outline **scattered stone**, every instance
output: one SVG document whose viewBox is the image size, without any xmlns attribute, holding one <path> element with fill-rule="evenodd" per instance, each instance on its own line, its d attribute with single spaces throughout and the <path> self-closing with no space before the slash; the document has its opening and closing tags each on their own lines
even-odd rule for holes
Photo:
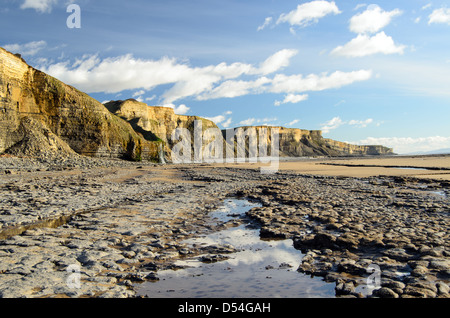
<svg viewBox="0 0 450 318">
<path fill-rule="evenodd" d="M 450 289 L 449 285 L 443 282 L 437 282 L 436 285 L 438 293 L 438 295 L 442 295 L 446 296 L 450 293 Z"/>
<path fill-rule="evenodd" d="M 434 298 L 437 296 L 436 293 L 426 288 L 423 288 L 411 286 L 407 286 L 404 291 L 404 294 L 407 295 L 420 298 Z"/>
<path fill-rule="evenodd" d="M 352 281 L 348 283 L 342 282 L 338 282 L 340 283 L 336 283 L 335 291 L 337 296 L 346 295 L 350 295 L 354 293 L 355 293 L 355 286 Z"/>
<path fill-rule="evenodd" d="M 204 255 L 199 258 L 200 261 L 204 263 L 213 263 L 225 260 L 230 258 L 228 256 L 220 255 L 221 254 L 217 255 L 218 254 L 214 255 Z"/>
<path fill-rule="evenodd" d="M 428 194 L 418 190 L 420 183 L 404 178 L 399 183 L 388 177 L 373 178 L 368 182 L 354 178 L 333 178 L 321 176 L 306 176 L 282 171 L 275 175 L 262 175 L 256 170 L 225 168 L 212 168 L 207 165 L 196 168 L 171 167 L 159 168 L 141 163 L 125 163 L 103 159 L 61 158 L 54 162 L 49 159 L 0 158 L 0 171 L 15 171 L 0 180 L 0 270 L 0 296 L 5 297 L 50 297 L 58 294 L 73 297 L 132 297 L 136 294 L 135 283 L 157 279 L 157 270 L 175 268 L 173 262 L 180 258 L 202 256 L 201 260 L 209 263 L 223 260 L 236 251 L 235 247 L 217 245 L 190 247 L 180 244 L 181 240 L 219 229 L 209 223 L 208 213 L 219 205 L 220 200 L 237 194 L 260 201 L 264 206 L 250 210 L 245 216 L 261 227 L 261 238 L 292 238 L 294 246 L 305 254 L 298 267 L 299 272 L 324 277 L 324 281 L 336 283 L 336 295 L 343 297 L 361 297 L 356 291 L 360 283 L 372 275 L 381 277 L 381 288 L 375 292 L 374 297 L 449 297 L 450 252 L 448 237 L 450 203 L 447 197 Z M 70 290 L 65 283 L 69 276 L 77 273 L 81 274 L 82 289 Z M 281 268 L 290 268 L 288 264 L 280 264 Z"/>
<path fill-rule="evenodd" d="M 386 287 L 382 287 L 382 288 L 374 290 L 372 294 L 375 296 L 377 296 L 383 298 L 399 298 L 399 295 L 396 293 L 391 289 Z"/>
</svg>

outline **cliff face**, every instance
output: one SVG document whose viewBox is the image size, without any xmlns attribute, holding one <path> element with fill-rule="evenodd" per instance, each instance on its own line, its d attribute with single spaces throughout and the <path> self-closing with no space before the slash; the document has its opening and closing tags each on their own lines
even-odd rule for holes
<svg viewBox="0 0 450 318">
<path fill-rule="evenodd" d="M 249 158 L 251 136 L 245 133 L 250 129 L 254 134 L 254 149 L 258 149 L 260 143 L 267 146 L 267 155 L 271 155 L 273 129 L 278 129 L 279 135 L 279 155 L 283 157 L 339 156 L 366 155 L 387 155 L 392 154 L 392 149 L 381 146 L 358 146 L 323 138 L 321 131 L 315 131 L 278 127 L 256 126 L 236 128 L 231 135 L 237 136 L 239 130 L 244 136 L 244 142 L 239 142 L 237 137 L 227 141 L 227 130 L 221 130 L 220 143 L 223 147 L 223 158 L 229 153 L 234 153 L 236 158 L 241 157 Z M 216 136 L 209 135 L 205 132 L 210 128 L 219 129 L 213 122 L 200 117 L 180 115 L 175 114 L 173 109 L 165 107 L 150 106 L 132 99 L 122 101 L 112 101 L 105 104 L 106 108 L 116 115 L 128 121 L 134 129 L 144 135 L 147 139 L 154 140 L 161 139 L 165 144 L 166 158 L 170 160 L 171 149 L 180 141 L 171 137 L 176 128 L 184 128 L 189 131 L 191 138 L 191 159 L 194 159 L 194 121 L 199 120 L 202 124 L 203 138 L 202 143 L 203 153 L 208 152 L 207 146 Z M 265 138 L 264 142 L 259 140 Z"/>
<path fill-rule="evenodd" d="M 105 107 L 112 113 L 124 119 L 130 123 L 135 130 L 140 132 L 146 136 L 149 139 L 161 140 L 171 148 L 174 144 L 171 137 L 174 130 L 178 128 L 187 128 L 188 130 L 193 132 L 195 119 L 202 120 L 203 128 L 218 128 L 213 122 L 194 116 L 177 115 L 172 108 L 165 107 L 151 106 L 133 99 L 122 101 L 113 101 L 105 103 Z"/>
<path fill-rule="evenodd" d="M 110 113 L 101 103 L 72 87 L 65 84 L 50 76 L 27 65 L 23 59 L 0 48 L 0 153 L 7 152 L 19 155 L 30 155 L 41 152 L 58 152 L 62 154 L 76 153 L 82 155 L 101 157 L 137 159 L 157 159 L 161 142 L 147 140 L 135 132 L 129 123 Z"/>
<path fill-rule="evenodd" d="M 356 155 L 354 156 L 363 155 L 392 155 L 394 154 L 393 150 L 394 149 L 379 145 L 354 145 L 350 144 L 329 139 L 323 139 L 326 147 L 334 151 L 340 152 L 346 155 Z"/>
<path fill-rule="evenodd" d="M 171 151 L 175 145 L 180 142 L 180 138 L 172 138 L 175 130 L 179 128 L 187 129 L 191 138 L 190 142 L 191 146 L 191 160 L 194 160 L 195 130 L 195 121 L 200 121 L 202 125 L 202 152 L 210 151 L 207 148 L 211 141 L 215 140 L 216 136 L 208 134 L 208 130 L 212 128 L 220 132 L 216 124 L 209 120 L 196 116 L 177 115 L 172 108 L 155 106 L 151 106 L 133 99 L 123 101 L 112 101 L 105 104 L 106 108 L 111 112 L 129 122 L 135 130 L 150 140 L 162 140 L 165 145 L 165 155 L 168 160 L 171 160 Z M 220 143 L 225 151 L 229 146 L 219 134 Z M 212 151 L 213 156 L 217 154 Z"/>
<path fill-rule="evenodd" d="M 221 160 L 227 155 L 235 153 L 235 157 L 249 156 L 249 144 L 240 144 L 237 140 L 226 142 L 226 131 L 220 131 L 213 122 L 200 117 L 179 115 L 175 114 L 173 109 L 164 107 L 152 107 L 134 100 L 113 101 L 103 105 L 91 97 L 56 79 L 27 65 L 23 59 L 0 48 L 0 154 L 5 152 L 16 155 L 37 156 L 52 154 L 63 155 L 81 155 L 116 158 L 160 160 L 163 153 L 166 160 L 171 160 L 172 150 L 180 144 L 180 137 L 174 137 L 173 133 L 180 127 L 189 133 L 190 140 L 186 140 L 191 149 L 183 149 L 191 154 L 189 160 L 204 159 L 196 156 L 195 145 L 201 145 L 203 154 L 209 154 L 209 158 L 215 158 Z M 263 144 L 267 145 L 267 155 L 271 155 L 273 129 L 278 128 L 280 142 L 279 155 L 287 157 L 369 155 L 383 155 L 392 154 L 392 149 L 381 146 L 358 146 L 323 138 L 321 131 L 315 131 L 262 126 L 258 127 L 240 127 L 244 131 L 250 128 L 260 137 L 266 139 Z M 196 124 L 201 123 L 202 131 L 200 144 L 195 133 Z M 252 139 L 247 136 L 245 140 Z"/>
<path fill-rule="evenodd" d="M 327 156 L 342 156 L 389 155 L 393 155 L 393 149 L 382 146 L 363 146 L 355 145 L 323 138 L 321 131 L 315 131 L 278 127 L 257 126 L 255 127 L 243 127 L 237 128 L 245 131 L 250 128 L 255 130 L 257 136 L 266 136 L 267 140 L 264 144 L 268 145 L 268 154 L 272 145 L 271 137 L 273 134 L 272 130 L 277 129 L 279 133 L 279 155 L 282 157 L 304 157 Z M 226 136 L 226 131 L 223 131 L 223 135 Z M 248 154 L 248 143 L 246 149 Z M 266 133 L 261 132 L 264 129 Z M 260 142 L 258 138 L 258 143 Z"/>
</svg>

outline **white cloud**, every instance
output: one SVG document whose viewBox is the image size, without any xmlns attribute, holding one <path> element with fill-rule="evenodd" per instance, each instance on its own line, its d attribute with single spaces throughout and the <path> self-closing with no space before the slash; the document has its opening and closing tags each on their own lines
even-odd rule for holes
<svg viewBox="0 0 450 318">
<path fill-rule="evenodd" d="M 173 111 L 178 115 L 183 115 L 187 113 L 190 109 L 190 108 L 183 104 L 177 106 L 173 104 L 166 104 L 162 106 L 164 107 L 173 108 Z"/>
<path fill-rule="evenodd" d="M 262 25 L 257 28 L 257 31 L 260 31 L 264 29 L 269 25 L 272 23 L 273 19 L 272 17 L 267 17 Z"/>
<path fill-rule="evenodd" d="M 273 118 L 267 118 L 259 119 L 258 118 L 257 123 L 264 123 L 276 121 L 279 119 L 275 117 L 271 117 Z"/>
<path fill-rule="evenodd" d="M 222 125 L 224 128 L 228 128 L 230 127 L 232 122 L 232 118 L 230 117 L 229 119 L 222 123 Z"/>
<path fill-rule="evenodd" d="M 371 118 L 364 120 L 356 120 L 344 121 L 339 117 L 334 117 L 334 118 L 323 124 L 321 126 L 323 133 L 328 133 L 332 130 L 336 129 L 344 125 L 354 126 L 358 128 L 364 128 L 368 126 L 370 124 L 374 122 Z"/>
<path fill-rule="evenodd" d="M 360 57 L 367 56 L 380 53 L 383 54 L 403 54 L 406 46 L 402 45 L 396 45 L 391 36 L 387 36 L 383 31 L 373 36 L 369 36 L 365 34 L 360 34 L 349 42 L 343 46 L 339 46 L 332 51 L 331 54 L 349 57 Z"/>
<path fill-rule="evenodd" d="M 300 120 L 296 119 L 288 123 L 286 123 L 286 126 L 290 127 L 300 122 Z"/>
<path fill-rule="evenodd" d="M 335 3 L 336 2 L 320 1 L 313 1 L 307 3 L 301 4 L 294 10 L 286 14 L 282 14 L 279 18 L 276 24 L 284 23 L 288 23 L 291 25 L 305 26 L 313 23 L 317 23 L 319 19 L 324 17 L 330 14 L 337 14 L 341 13 Z"/>
<path fill-rule="evenodd" d="M 262 63 L 259 68 L 252 72 L 255 73 L 265 75 L 270 74 L 289 66 L 291 58 L 298 54 L 298 51 L 293 49 L 285 49 L 279 51 L 271 56 Z"/>
<path fill-rule="evenodd" d="M 3 47 L 4 49 L 13 53 L 18 53 L 24 56 L 33 56 L 35 55 L 42 50 L 48 45 L 45 41 L 34 41 L 24 44 L 12 44 L 4 45 Z"/>
<path fill-rule="evenodd" d="M 335 104 L 333 105 L 336 107 L 346 103 L 346 101 L 345 100 L 341 100 Z"/>
<path fill-rule="evenodd" d="M 349 85 L 355 82 L 369 80 L 372 76 L 372 71 L 368 70 L 359 70 L 361 71 L 345 72 L 337 71 L 329 75 L 325 73 L 319 75 L 311 74 L 305 77 L 301 74 L 297 75 L 292 75 L 276 74 L 273 79 L 262 77 L 252 81 L 246 81 L 242 80 L 238 81 L 227 81 L 208 92 L 197 97 L 198 100 L 206 100 L 220 98 L 232 98 L 250 94 L 271 93 L 283 93 L 292 95 L 288 98 L 287 102 L 292 102 L 296 99 L 304 99 L 307 95 L 295 95 L 295 93 L 301 93 L 309 91 L 320 91 Z"/>
<path fill-rule="evenodd" d="M 250 118 L 245 120 L 244 120 L 238 123 L 241 124 L 239 125 L 249 126 L 253 125 L 256 120 L 255 118 Z"/>
<path fill-rule="evenodd" d="M 263 119 L 251 118 L 247 119 L 240 122 L 239 123 L 240 125 L 247 126 L 251 126 L 255 124 L 264 125 L 269 125 L 270 122 L 273 122 L 278 120 L 276 117 L 274 118 L 261 118 Z"/>
<path fill-rule="evenodd" d="M 295 104 L 308 99 L 308 95 L 307 94 L 299 95 L 292 94 L 288 94 L 283 101 L 275 101 L 275 106 L 279 106 L 283 104 L 290 103 L 291 103 Z"/>
<path fill-rule="evenodd" d="M 355 82 L 369 80 L 372 76 L 372 70 L 360 70 L 359 71 L 347 72 L 337 71 L 329 75 L 325 73 L 319 75 L 311 74 L 305 77 L 302 75 L 293 75 L 289 76 L 282 74 L 277 74 L 272 81 L 272 84 L 269 90 L 274 93 L 299 93 L 309 91 L 320 91 L 328 89 L 337 88 L 351 84 Z"/>
<path fill-rule="evenodd" d="M 359 9 L 367 6 L 367 4 L 363 3 L 361 4 L 357 4 L 353 10 L 354 11 L 360 10 Z"/>
<path fill-rule="evenodd" d="M 217 115 L 219 116 L 211 117 L 206 117 L 204 118 L 214 122 L 216 124 L 223 123 L 221 122 L 225 121 L 226 117 L 222 115 Z"/>
<path fill-rule="evenodd" d="M 368 119 L 366 120 L 350 120 L 348 123 L 349 125 L 356 126 L 360 128 L 364 128 L 368 126 L 369 124 L 373 123 L 373 119 Z"/>
<path fill-rule="evenodd" d="M 450 26 L 450 8 L 441 8 L 433 11 L 430 15 L 428 24 L 436 23 L 440 23 L 449 24 Z"/>
<path fill-rule="evenodd" d="M 336 47 L 331 53 L 333 55 L 337 55 L 349 57 L 362 57 L 380 53 L 383 54 L 403 54 L 406 46 L 396 44 L 391 36 L 386 35 L 383 31 L 379 32 L 383 28 L 390 24 L 393 18 L 402 14 L 402 10 L 396 9 L 389 11 L 385 11 L 377 5 L 369 5 L 366 10 L 361 13 L 354 15 L 350 20 L 349 30 L 353 32 L 358 33 L 357 37 L 353 39 L 345 45 Z M 372 36 L 368 34 L 376 34 Z"/>
<path fill-rule="evenodd" d="M 145 90 L 141 90 L 136 92 L 131 96 L 135 97 L 139 97 L 145 94 Z"/>
<path fill-rule="evenodd" d="M 263 91 L 263 85 L 270 83 L 270 79 L 266 77 L 262 77 L 254 81 L 242 81 L 244 80 L 236 81 L 232 81 L 232 80 L 224 82 L 220 85 L 204 94 L 197 97 L 198 100 L 205 100 L 221 98 L 232 98 L 252 94 Z"/>
<path fill-rule="evenodd" d="M 160 85 L 173 84 L 162 96 L 163 102 L 169 104 L 185 97 L 207 95 L 215 96 L 214 87 L 218 90 L 219 96 L 232 97 L 239 96 L 254 86 L 260 85 L 267 80 L 263 78 L 256 79 L 254 84 L 243 82 L 222 82 L 237 78 L 243 75 L 252 75 L 269 74 L 289 65 L 289 61 L 298 51 L 290 50 L 286 49 L 275 53 L 263 62 L 258 68 L 250 64 L 240 63 L 227 64 L 223 63 L 202 67 L 192 67 L 175 59 L 164 57 L 158 60 L 146 60 L 134 58 L 131 54 L 102 60 L 96 55 L 84 56 L 71 65 L 68 61 L 41 67 L 43 71 L 88 93 L 104 92 L 109 93 L 116 93 L 126 90 L 144 89 L 148 91 Z M 225 87 L 218 88 L 216 84 L 230 85 L 235 92 L 223 93 L 219 92 Z M 246 88 L 240 86 L 251 86 Z"/>
<path fill-rule="evenodd" d="M 370 137 L 360 141 L 354 142 L 354 144 L 365 145 L 381 145 L 393 148 L 395 153 L 401 154 L 405 154 L 419 152 L 427 152 L 435 150 L 450 148 L 450 137 L 434 136 L 429 137 L 412 138 L 408 137 L 390 137 L 378 138 Z"/>
<path fill-rule="evenodd" d="M 232 121 L 232 119 L 231 117 L 227 118 L 228 116 L 232 115 L 232 111 L 225 111 L 223 114 L 212 117 L 203 117 L 213 122 L 217 125 L 219 125 L 219 123 L 222 127 L 227 128 L 231 125 Z"/>
<path fill-rule="evenodd" d="M 174 112 L 179 115 L 183 115 L 187 113 L 187 112 L 191 109 L 184 104 L 180 104 L 182 105 L 177 106 L 171 103 L 167 103 L 169 104 L 164 104 L 163 107 L 166 107 L 174 109 Z"/>
<path fill-rule="evenodd" d="M 54 5 L 59 1 L 57 0 L 25 0 L 23 4 L 22 4 L 20 8 L 23 9 L 34 9 L 39 12 L 43 13 L 47 13 L 51 12 L 53 5 Z"/>
<path fill-rule="evenodd" d="M 182 115 L 186 114 L 190 109 L 190 108 L 183 104 L 179 105 L 179 106 L 174 108 L 174 112 L 177 114 Z"/>
<path fill-rule="evenodd" d="M 309 91 L 318 91 L 345 86 L 355 82 L 369 80 L 373 72 L 369 70 L 362 70 L 351 72 L 345 72 L 337 71 L 331 74 L 289 75 L 280 74 L 278 71 L 288 66 L 292 57 L 297 54 L 297 50 L 284 49 L 277 52 L 256 66 L 244 63 L 235 63 L 231 64 L 223 63 L 201 67 L 192 67 L 186 62 L 181 62 L 173 58 L 163 57 L 158 60 L 137 59 L 130 54 L 122 56 L 101 59 L 96 55 L 86 55 L 72 63 L 68 61 L 39 67 L 42 71 L 87 93 L 108 93 L 115 94 L 129 90 L 135 91 L 134 96 L 143 98 L 145 93 L 159 86 L 168 85 L 169 87 L 158 96 L 160 104 L 172 104 L 184 98 L 194 98 L 198 100 L 207 100 L 221 98 L 232 98 L 251 94 L 272 93 L 291 94 L 285 102 L 295 102 L 304 98 L 297 94 Z M 265 75 L 275 73 L 271 78 Z"/>
<path fill-rule="evenodd" d="M 376 5 L 370 5 L 365 11 L 352 17 L 350 21 L 350 31 L 357 33 L 375 33 L 379 31 L 390 23 L 393 18 L 401 14 L 403 12 L 398 9 L 391 11 L 385 11 Z"/>
<path fill-rule="evenodd" d="M 323 124 L 322 125 L 321 129 L 323 133 L 328 133 L 332 130 L 336 129 L 344 124 L 340 117 L 334 117 L 334 118 Z"/>
<path fill-rule="evenodd" d="M 180 83 L 180 85 L 173 88 L 173 95 L 195 94 L 204 89 L 210 88 L 212 84 L 218 81 L 223 77 L 233 76 L 237 76 L 241 73 L 230 75 L 235 71 L 236 65 L 220 65 L 201 68 L 194 68 L 170 58 L 164 57 L 158 60 L 148 60 L 136 59 L 130 54 L 123 56 L 101 60 L 96 56 L 85 56 L 71 65 L 67 62 L 54 64 L 44 68 L 43 71 L 88 93 L 102 92 L 111 93 L 117 93 L 125 90 L 142 89 L 149 90 L 157 86 L 167 84 Z M 168 97 L 165 103 L 170 103 L 177 99 Z M 189 84 L 194 85 L 196 82 L 197 86 L 189 86 Z"/>
</svg>

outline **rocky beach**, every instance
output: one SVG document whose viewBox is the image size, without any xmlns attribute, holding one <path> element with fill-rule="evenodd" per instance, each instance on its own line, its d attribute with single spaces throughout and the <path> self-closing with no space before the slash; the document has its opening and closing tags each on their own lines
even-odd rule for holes
<svg viewBox="0 0 450 318">
<path fill-rule="evenodd" d="M 373 175 L 365 176 L 339 175 L 332 171 L 314 174 L 302 169 L 304 164 L 314 164 L 318 169 L 337 168 L 315 160 L 298 161 L 298 170 L 292 169 L 295 162 L 281 163 L 279 172 L 263 175 L 255 165 L 171 165 L 78 157 L 37 159 L 2 156 L 0 162 L 0 298 L 51 298 L 56 297 L 135 298 L 142 283 L 159 280 L 158 271 L 179 268 L 178 260 L 209 254 L 207 261 L 220 261 L 224 256 L 231 257 L 236 250 L 230 245 L 188 246 L 185 240 L 249 222 L 260 228 L 260 237 L 266 239 L 291 239 L 294 247 L 303 253 L 302 259 L 295 267 L 299 275 L 312 275 L 334 285 L 336 297 L 448 298 L 450 277 L 449 215 L 450 207 L 448 174 L 445 169 L 433 178 L 416 175 L 414 170 L 390 169 L 391 175 L 381 175 L 368 166 Z M 261 204 L 246 213 L 246 217 L 217 223 L 211 222 L 210 213 L 221 206 L 226 198 L 244 198 Z M 379 274 L 378 286 L 369 293 L 364 290 L 370 275 Z M 448 163 L 449 157 L 444 157 L 442 162 Z M 409 158 L 417 162 L 422 158 Z M 370 163 L 360 159 L 362 165 Z"/>
<path fill-rule="evenodd" d="M 303 277 L 320 277 L 322 281 L 333 286 L 333 297 L 447 298 L 450 294 L 449 200 L 450 160 L 449 155 L 405 157 L 395 155 L 393 149 L 382 145 L 352 144 L 325 138 L 322 131 L 266 125 L 258 121 L 248 121 L 252 126 L 220 129 L 213 120 L 193 115 L 179 115 L 173 107 L 152 106 L 133 98 L 100 102 L 89 95 L 29 65 L 21 56 L 0 47 L 0 298 L 136 298 L 153 296 L 142 291 L 146 282 L 157 282 L 162 271 L 184 269 L 180 261 L 196 259 L 206 263 L 219 263 L 240 251 L 237 246 L 215 242 L 205 245 L 189 245 L 186 241 L 240 226 L 256 228 L 262 241 L 285 240 L 301 254 L 301 259 L 288 263 L 281 258 L 275 267 L 290 270 Z M 231 212 L 233 219 L 213 221 L 212 213 L 223 207 L 225 200 L 237 198 L 258 204 L 241 215 Z M 271 157 L 271 170 L 256 162 Z M 288 297 L 296 298 L 302 295 L 288 289 Z M 232 158 L 237 163 L 220 163 Z M 273 264 L 262 264 L 263 268 L 273 268 Z"/>
</svg>

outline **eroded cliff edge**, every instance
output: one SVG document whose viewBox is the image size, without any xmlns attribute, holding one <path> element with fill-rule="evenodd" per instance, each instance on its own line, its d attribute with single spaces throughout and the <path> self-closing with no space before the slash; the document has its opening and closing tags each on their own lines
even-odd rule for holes
<svg viewBox="0 0 450 318">
<path fill-rule="evenodd" d="M 211 141 L 217 141 L 220 145 L 224 156 L 228 153 L 238 153 L 244 146 L 246 157 L 249 152 L 249 145 L 226 141 L 226 131 L 220 131 L 215 122 L 196 116 L 177 115 L 172 108 L 153 106 L 148 106 L 133 99 L 109 102 L 104 105 L 82 92 L 30 66 L 19 56 L 0 48 L 0 154 L 5 153 L 22 156 L 79 155 L 98 157 L 161 161 L 162 155 L 166 161 L 171 161 L 171 150 L 181 140 L 173 137 L 174 130 L 181 128 L 189 132 L 191 147 L 195 146 L 194 133 L 196 122 L 202 125 L 202 149 L 204 153 L 212 145 Z M 288 128 L 260 126 L 261 127 L 238 127 L 236 131 L 250 128 L 265 139 L 269 156 L 272 145 L 272 132 L 275 128 L 279 133 L 279 155 L 285 157 L 391 155 L 394 150 L 381 146 L 358 146 L 323 138 L 322 132 Z M 211 148 L 212 154 L 217 157 L 216 148 Z M 266 134 L 260 134 L 263 129 L 267 130 Z M 210 133 L 219 130 L 219 134 Z"/>
<path fill-rule="evenodd" d="M 369 156 L 390 155 L 394 154 L 393 149 L 379 145 L 366 145 L 360 146 L 325 138 L 322 135 L 322 131 L 318 130 L 306 130 L 294 128 L 260 126 L 254 127 L 239 127 L 245 130 L 251 128 L 257 131 L 257 135 L 265 135 L 258 132 L 261 130 L 267 130 L 267 144 L 271 147 L 271 140 L 269 136 L 273 135 L 272 130 L 276 129 L 279 134 L 279 155 L 282 157 L 312 157 L 329 156 L 333 157 L 346 156 Z M 223 135 L 226 136 L 226 131 L 223 131 Z"/>
<path fill-rule="evenodd" d="M 261 136 L 267 139 L 262 144 L 267 145 L 267 154 L 271 155 L 273 130 L 277 129 L 279 136 L 279 155 L 283 157 L 305 157 L 328 156 L 354 156 L 377 155 L 393 155 L 393 149 L 378 145 L 359 146 L 324 138 L 319 130 L 312 131 L 293 128 L 261 126 L 236 127 L 230 135 L 238 135 L 237 131 L 241 130 L 246 140 L 246 144 L 239 144 L 236 138 L 227 141 L 227 131 L 222 129 L 222 138 L 221 142 L 224 146 L 223 156 L 229 148 L 233 149 L 236 156 L 238 147 L 245 146 L 245 156 L 249 155 L 249 138 L 246 132 L 250 129 L 256 136 L 256 141 L 259 145 Z M 196 116 L 177 115 L 172 108 L 151 106 L 133 99 L 110 101 L 105 105 L 112 113 L 128 121 L 134 129 L 148 138 L 161 138 L 167 146 L 166 153 L 168 153 L 179 140 L 172 138 L 173 132 L 180 127 L 188 130 L 192 139 L 194 135 L 194 121 L 201 121 L 203 134 L 210 128 L 218 129 L 217 125 L 212 121 Z M 204 136 L 202 146 L 206 147 L 209 141 L 214 140 L 212 136 Z"/>
<path fill-rule="evenodd" d="M 19 56 L 0 48 L 0 153 L 9 153 L 26 156 L 55 154 L 64 155 L 75 154 L 98 157 L 157 160 L 161 141 L 149 141 L 135 131 L 129 123 L 111 113 L 98 101 L 70 86 L 30 66 Z"/>
<path fill-rule="evenodd" d="M 173 109 L 168 107 L 155 106 L 151 106 L 133 99 L 112 101 L 105 103 L 106 108 L 114 114 L 129 122 L 135 130 L 150 140 L 157 139 L 164 141 L 165 158 L 170 161 L 171 159 L 171 151 L 175 145 L 182 141 L 182 137 L 174 135 L 176 129 L 183 129 L 188 133 L 183 137 L 188 139 L 191 146 L 191 153 L 190 160 L 194 160 L 194 151 L 196 132 L 195 133 L 196 122 L 201 124 L 201 137 L 202 153 L 206 152 L 210 143 L 216 140 L 220 143 L 222 152 L 225 156 L 227 150 L 232 151 L 231 146 L 222 137 L 221 132 L 217 125 L 210 120 L 196 116 L 179 115 L 175 113 Z M 211 134 L 215 129 L 219 134 Z"/>
</svg>

